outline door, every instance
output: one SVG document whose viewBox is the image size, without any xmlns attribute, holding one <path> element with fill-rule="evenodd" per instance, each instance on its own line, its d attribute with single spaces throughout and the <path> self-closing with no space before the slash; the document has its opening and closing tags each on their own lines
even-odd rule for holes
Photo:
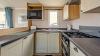
<svg viewBox="0 0 100 56">
<path fill-rule="evenodd" d="M 22 39 L 18 40 L 12 43 L 5 46 L 1 48 L 1 56 L 22 56 Z"/>
<path fill-rule="evenodd" d="M 48 36 L 48 53 L 59 53 L 59 33 L 49 33 Z"/>
<path fill-rule="evenodd" d="M 23 56 L 32 56 L 33 54 L 33 34 L 30 35 L 23 39 Z"/>
<path fill-rule="evenodd" d="M 47 32 L 37 32 L 36 35 L 36 53 L 47 53 Z"/>
</svg>

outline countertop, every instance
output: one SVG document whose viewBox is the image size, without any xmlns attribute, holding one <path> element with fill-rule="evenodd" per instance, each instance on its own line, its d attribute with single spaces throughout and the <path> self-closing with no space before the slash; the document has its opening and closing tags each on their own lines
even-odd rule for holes
<svg viewBox="0 0 100 56">
<path fill-rule="evenodd" d="M 46 28 L 48 29 L 41 29 L 43 28 L 36 30 L 31 30 L 24 32 L 19 32 L 6 35 L 2 36 L 0 36 L 0 46 L 2 47 L 17 40 L 18 40 L 27 36 L 30 34 L 32 34 L 34 32 L 66 32 L 66 29 L 50 29 Z"/>
<path fill-rule="evenodd" d="M 77 30 L 71 30 L 59 29 L 39 29 L 41 30 L 36 30 L 36 32 L 77 32 Z"/>
<path fill-rule="evenodd" d="M 100 56 L 100 38 L 71 38 L 70 40 L 82 51 L 88 56 Z"/>
<path fill-rule="evenodd" d="M 88 37 L 84 38 L 77 38 L 77 35 L 76 38 L 71 38 L 66 35 L 67 34 L 62 33 L 63 35 L 76 45 L 82 52 L 88 56 L 100 56 L 100 38 L 86 38 Z"/>
<path fill-rule="evenodd" d="M 34 32 L 66 32 L 66 30 L 47 30 L 43 29 L 45 30 L 31 30 L 24 32 L 19 32 L 6 35 L 2 36 L 0 36 L 0 46 L 2 47 L 15 41 L 25 37 L 28 36 L 28 35 L 33 33 Z"/>
<path fill-rule="evenodd" d="M 0 36 L 0 46 L 2 47 L 8 44 L 20 39 L 25 37 L 33 33 L 34 32 L 36 31 L 34 30 L 35 31 L 30 31 L 22 32 L 14 33 L 2 36 Z"/>
</svg>

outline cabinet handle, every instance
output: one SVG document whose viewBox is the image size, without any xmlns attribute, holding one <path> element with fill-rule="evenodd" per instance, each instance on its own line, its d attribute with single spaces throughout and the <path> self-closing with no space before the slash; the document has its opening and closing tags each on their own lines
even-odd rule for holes
<svg viewBox="0 0 100 56">
<path fill-rule="evenodd" d="M 25 40 L 27 37 L 24 37 Z"/>
<path fill-rule="evenodd" d="M 78 52 L 78 49 L 75 47 L 74 46 L 74 51 Z"/>
</svg>

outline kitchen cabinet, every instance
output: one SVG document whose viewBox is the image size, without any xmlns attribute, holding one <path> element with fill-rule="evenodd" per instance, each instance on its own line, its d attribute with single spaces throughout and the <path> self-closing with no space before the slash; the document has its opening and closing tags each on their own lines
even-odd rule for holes
<svg viewBox="0 0 100 56">
<path fill-rule="evenodd" d="M 47 42 L 48 37 L 47 39 L 47 33 L 45 32 L 37 32 L 36 35 L 36 53 L 47 53 L 47 44 L 48 40 Z"/>
<path fill-rule="evenodd" d="M 18 40 L 11 43 L 2 47 L 1 48 L 1 56 L 32 56 L 33 54 L 33 49 L 34 51 L 33 46 L 33 34 L 30 35 Z"/>
<path fill-rule="evenodd" d="M 59 53 L 60 49 L 59 48 L 59 33 L 49 32 L 37 32 L 36 35 L 36 53 Z"/>
<path fill-rule="evenodd" d="M 43 5 L 40 3 L 27 3 L 27 18 L 30 19 L 38 19 L 42 20 L 43 12 Z"/>
<path fill-rule="evenodd" d="M 23 56 L 32 56 L 33 54 L 33 49 L 34 51 L 33 46 L 33 34 L 30 34 L 32 35 L 26 36 L 23 40 Z"/>
<path fill-rule="evenodd" d="M 63 11 L 63 16 L 64 20 L 70 20 L 79 19 L 80 17 L 80 5 L 65 5 Z"/>
<path fill-rule="evenodd" d="M 21 39 L 19 40 L 18 40 L 5 46 L 1 47 L 1 56 L 22 56 L 22 39 Z"/>
<path fill-rule="evenodd" d="M 86 56 L 83 52 L 70 41 L 70 56 Z"/>
<path fill-rule="evenodd" d="M 48 53 L 59 53 L 59 33 L 49 33 L 48 36 L 48 44 L 47 45 L 48 49 Z"/>
</svg>

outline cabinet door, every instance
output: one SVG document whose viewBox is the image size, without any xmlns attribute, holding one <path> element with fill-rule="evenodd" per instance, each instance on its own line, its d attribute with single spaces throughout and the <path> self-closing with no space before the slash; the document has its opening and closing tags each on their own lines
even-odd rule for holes
<svg viewBox="0 0 100 56">
<path fill-rule="evenodd" d="M 81 51 L 79 51 L 81 50 L 77 47 L 71 42 L 70 43 L 70 56 L 87 56 Z"/>
<path fill-rule="evenodd" d="M 78 56 L 86 56 L 79 48 L 78 50 Z"/>
<path fill-rule="evenodd" d="M 59 33 L 49 33 L 48 36 L 48 53 L 59 53 Z"/>
<path fill-rule="evenodd" d="M 22 39 L 18 40 L 12 43 L 5 46 L 1 48 L 1 56 L 22 56 Z"/>
<path fill-rule="evenodd" d="M 70 20 L 78 19 L 80 16 L 80 5 L 69 5 L 68 9 L 69 7 L 69 16 Z"/>
<path fill-rule="evenodd" d="M 68 5 L 65 5 L 63 11 L 63 18 L 64 20 L 69 19 L 69 13 L 68 15 L 69 12 Z"/>
<path fill-rule="evenodd" d="M 71 42 L 70 43 L 70 56 L 77 56 L 78 54 L 77 50 L 76 52 L 75 50 L 76 46 Z"/>
<path fill-rule="evenodd" d="M 36 35 L 36 53 L 47 53 L 47 32 L 37 32 Z"/>
<path fill-rule="evenodd" d="M 33 54 L 33 34 L 30 35 L 23 39 L 23 56 L 32 56 Z"/>
</svg>

